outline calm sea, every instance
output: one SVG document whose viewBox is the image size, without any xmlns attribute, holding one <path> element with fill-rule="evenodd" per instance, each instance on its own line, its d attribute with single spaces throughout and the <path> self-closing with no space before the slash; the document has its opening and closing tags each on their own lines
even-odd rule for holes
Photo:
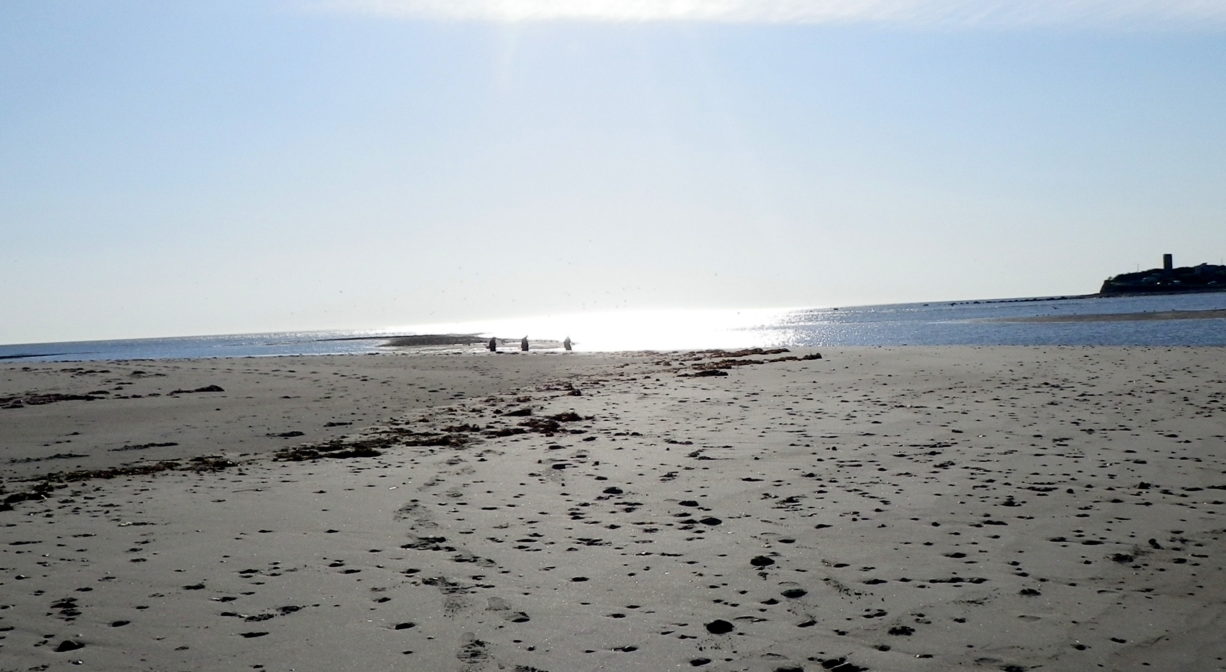
<svg viewBox="0 0 1226 672">
<path fill-rule="evenodd" d="M 703 310 L 615 312 L 408 326 L 376 331 L 318 331 L 10 345 L 0 345 L 0 359 L 19 361 L 78 361 L 371 353 L 386 352 L 384 337 L 401 334 L 472 333 L 515 339 L 530 333 L 535 349 L 557 348 L 556 342 L 570 335 L 578 351 L 609 351 L 793 346 L 797 347 L 897 345 L 1095 345 L 1226 346 L 1226 319 L 1133 320 L 1074 322 L 1014 322 L 1010 319 L 1046 316 L 1226 309 L 1226 292 L 1174 296 L 939 302 L 837 308 L 733 311 Z M 423 352 L 480 352 L 480 346 L 416 349 Z"/>
</svg>

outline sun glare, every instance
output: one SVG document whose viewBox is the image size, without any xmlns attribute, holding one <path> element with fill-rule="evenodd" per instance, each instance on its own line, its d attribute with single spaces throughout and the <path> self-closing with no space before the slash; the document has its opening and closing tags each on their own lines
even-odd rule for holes
<svg viewBox="0 0 1226 672">
<path fill-rule="evenodd" d="M 581 313 L 483 321 L 409 325 L 391 330 L 398 333 L 435 334 L 449 333 L 476 334 L 514 340 L 527 336 L 534 341 L 560 342 L 568 336 L 573 340 L 576 350 L 588 352 L 709 348 L 739 348 L 775 345 L 778 338 L 765 326 L 778 324 L 791 309 L 719 310 L 666 310 L 662 309 Z"/>
</svg>

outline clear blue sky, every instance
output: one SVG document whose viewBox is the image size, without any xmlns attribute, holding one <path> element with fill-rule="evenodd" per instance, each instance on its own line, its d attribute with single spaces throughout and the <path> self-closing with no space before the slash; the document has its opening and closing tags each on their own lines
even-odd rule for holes
<svg viewBox="0 0 1226 672">
<path fill-rule="evenodd" d="M 325 328 L 358 328 L 613 309 L 801 307 L 1094 292 L 1107 275 L 1159 265 L 1162 252 L 1173 252 L 1178 264 L 1223 263 L 1226 239 L 1226 3 L 1071 0 L 1030 2 L 730 0 L 724 3 L 515 0 L 224 1 L 217 2 L 5 0 L 0 15 L 0 343 Z"/>
</svg>

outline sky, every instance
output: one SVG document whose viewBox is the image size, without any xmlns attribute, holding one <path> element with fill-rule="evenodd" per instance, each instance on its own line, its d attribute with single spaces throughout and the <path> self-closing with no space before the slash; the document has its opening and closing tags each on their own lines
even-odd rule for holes
<svg viewBox="0 0 1226 672">
<path fill-rule="evenodd" d="M 0 344 L 315 329 L 352 329 L 615 310 L 813 307 L 1091 293 L 1110 275 L 1158 266 L 1168 251 L 1179 265 L 1224 262 L 1226 245 L 1226 2 L 1194 0 L 213 0 L 5 0 L 0 15 Z"/>
</svg>

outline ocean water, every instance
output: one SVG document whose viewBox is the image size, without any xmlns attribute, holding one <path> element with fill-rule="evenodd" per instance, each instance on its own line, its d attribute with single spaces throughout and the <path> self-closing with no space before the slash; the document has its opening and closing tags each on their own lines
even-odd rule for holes
<svg viewBox="0 0 1226 672">
<path fill-rule="evenodd" d="M 1139 320 L 1063 322 L 1017 322 L 1009 320 L 1043 317 L 1226 309 L 1226 292 L 1184 295 L 979 302 L 953 302 L 889 305 L 835 310 L 799 311 L 788 316 L 773 330 L 778 342 L 798 346 L 849 345 L 1045 345 L 1226 346 L 1226 319 Z"/>
<path fill-rule="evenodd" d="M 397 350 L 384 345 L 386 337 L 403 334 L 472 333 L 518 340 L 525 333 L 556 350 L 556 342 L 569 335 L 580 352 L 715 348 L 910 345 L 1087 345 L 1226 346 L 1226 319 L 1134 320 L 1074 322 L 1016 322 L 1011 320 L 1029 317 L 1226 309 L 1226 292 L 1169 296 L 937 302 L 814 309 L 626 311 L 470 322 L 411 325 L 382 330 L 318 331 L 11 345 L 0 345 L 0 361 L 89 361 L 334 354 L 366 354 Z M 426 353 L 482 352 L 481 346 L 413 348 Z"/>
</svg>

